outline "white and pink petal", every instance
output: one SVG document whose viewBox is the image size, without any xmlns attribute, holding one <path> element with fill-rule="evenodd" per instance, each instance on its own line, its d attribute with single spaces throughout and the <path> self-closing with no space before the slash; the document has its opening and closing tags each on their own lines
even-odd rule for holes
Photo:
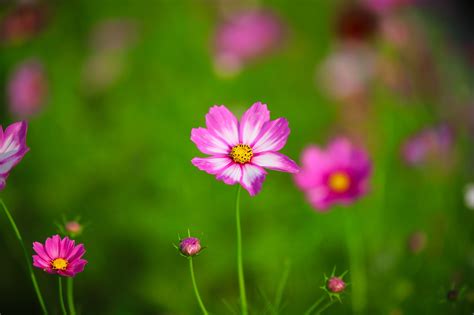
<svg viewBox="0 0 474 315">
<path fill-rule="evenodd" d="M 25 121 L 21 121 L 10 125 L 3 134 L 2 141 L 0 145 L 0 161 L 10 158 L 15 155 L 23 156 L 29 149 L 26 144 L 27 123 Z"/>
<path fill-rule="evenodd" d="M 224 105 L 219 106 L 215 106 L 211 107 L 206 117 L 206 125 L 208 130 L 225 141 L 225 143 L 231 146 L 237 145 L 239 142 L 238 121 L 234 114 L 227 109 Z"/>
<path fill-rule="evenodd" d="M 252 163 L 261 167 L 279 171 L 291 173 L 298 173 L 299 169 L 298 165 L 292 160 L 286 156 L 280 153 L 276 152 L 265 152 L 256 155 L 252 159 Z"/>
<path fill-rule="evenodd" d="M 283 148 L 286 143 L 288 137 L 290 133 L 290 131 L 287 120 L 283 118 L 279 118 L 272 121 L 267 122 L 263 127 L 257 138 L 256 138 L 254 143 L 251 144 L 254 153 L 269 151 L 277 151 Z"/>
<path fill-rule="evenodd" d="M 206 172 L 206 173 L 214 175 L 217 174 L 232 163 L 233 163 L 231 159 L 229 157 L 225 156 L 213 156 L 215 157 L 200 158 L 196 158 L 192 159 L 191 163 L 199 169 Z"/>
<path fill-rule="evenodd" d="M 261 190 L 264 179 L 265 181 L 266 171 L 262 167 L 255 165 L 247 163 L 247 164 L 242 165 L 242 176 L 240 182 L 243 187 L 248 191 L 251 196 L 254 196 Z"/>
<path fill-rule="evenodd" d="M 232 185 L 239 182 L 241 180 L 242 176 L 242 168 L 240 164 L 232 163 L 225 168 L 220 172 L 217 174 L 216 179 L 220 180 L 229 185 Z"/>
<path fill-rule="evenodd" d="M 230 152 L 231 148 L 225 141 L 209 131 L 208 129 L 202 128 L 194 128 L 191 132 L 191 139 L 196 145 L 200 151 L 206 154 L 213 155 L 224 155 Z"/>
<path fill-rule="evenodd" d="M 240 122 L 239 135 L 240 143 L 249 145 L 253 144 L 259 135 L 265 123 L 267 123 L 270 119 L 270 113 L 267 108 L 267 105 L 260 102 L 257 102 L 250 108 L 246 111 L 242 117 Z"/>
</svg>

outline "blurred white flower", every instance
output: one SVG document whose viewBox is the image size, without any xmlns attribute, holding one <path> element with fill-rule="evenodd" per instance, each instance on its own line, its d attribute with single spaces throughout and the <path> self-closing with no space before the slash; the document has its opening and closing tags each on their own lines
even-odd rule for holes
<svg viewBox="0 0 474 315">
<path fill-rule="evenodd" d="M 465 193 L 464 195 L 466 207 L 472 210 L 474 210 L 474 183 L 470 183 L 466 185 L 465 189 Z"/>
<path fill-rule="evenodd" d="M 365 94 L 375 73 L 376 54 L 369 47 L 362 45 L 350 45 L 341 47 L 329 55 L 317 69 L 317 80 L 328 94 L 336 99 L 345 99 Z"/>
</svg>

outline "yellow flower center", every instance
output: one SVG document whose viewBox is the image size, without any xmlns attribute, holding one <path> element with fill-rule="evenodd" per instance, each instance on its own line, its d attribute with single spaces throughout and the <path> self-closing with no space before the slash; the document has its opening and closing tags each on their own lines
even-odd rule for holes
<svg viewBox="0 0 474 315">
<path fill-rule="evenodd" d="M 250 162 L 253 156 L 253 152 L 250 146 L 248 145 L 243 144 L 239 144 L 235 146 L 234 146 L 229 154 L 233 161 L 237 163 L 244 164 Z"/>
<path fill-rule="evenodd" d="M 66 259 L 60 258 L 58 258 L 51 261 L 52 268 L 55 270 L 66 270 L 66 269 L 68 265 L 68 261 Z"/>
<path fill-rule="evenodd" d="M 350 181 L 350 177 L 344 172 L 338 171 L 333 173 L 332 173 L 329 178 L 329 186 L 331 190 L 338 193 L 342 193 L 348 190 L 350 186 L 351 182 Z"/>
</svg>

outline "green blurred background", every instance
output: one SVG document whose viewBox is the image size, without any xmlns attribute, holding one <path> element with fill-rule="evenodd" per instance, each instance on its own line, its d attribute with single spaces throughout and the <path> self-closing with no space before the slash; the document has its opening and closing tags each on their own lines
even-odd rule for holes
<svg viewBox="0 0 474 315">
<path fill-rule="evenodd" d="M 45 239 L 58 231 L 55 223 L 80 216 L 85 229 L 78 239 L 86 245 L 88 265 L 76 278 L 76 303 L 81 314 L 199 314 L 185 260 L 172 247 L 188 229 L 208 247 L 195 261 L 197 280 L 205 303 L 213 314 L 232 314 L 227 305 L 238 310 L 238 291 L 236 271 L 234 211 L 235 187 L 228 186 L 195 168 L 189 160 L 202 155 L 190 140 L 190 129 L 204 125 L 204 116 L 212 104 L 224 104 L 239 115 L 256 100 L 268 104 L 273 118 L 287 117 L 292 131 L 283 153 L 298 161 L 303 148 L 310 143 L 325 145 L 332 136 L 346 130 L 351 121 L 340 119 L 350 106 L 328 96 L 315 81 L 315 69 L 334 48 L 334 16 L 345 1 L 265 1 L 259 4 L 275 11 L 288 26 L 287 39 L 281 50 L 247 65 L 240 73 L 227 79 L 215 73 L 212 57 L 212 37 L 219 20 L 219 4 L 212 1 L 96 1 L 46 2 L 48 23 L 35 38 L 0 47 L 0 83 L 5 87 L 14 66 L 31 57 L 41 60 L 48 80 L 48 96 L 41 113 L 29 119 L 28 144 L 31 150 L 13 171 L 2 195 L 17 221 L 27 244 Z M 465 124 L 446 114 L 446 108 L 455 105 L 444 99 L 417 94 L 406 97 L 387 88 L 378 80 L 374 80 L 367 104 L 370 112 L 360 125 L 364 127 L 358 136 L 366 143 L 374 164 L 371 192 L 351 207 L 336 207 L 324 214 L 313 211 L 287 173 L 270 172 L 259 195 L 253 198 L 243 192 L 242 209 L 245 272 L 252 314 L 264 314 L 268 300 L 273 301 L 279 283 L 287 268 L 289 272 L 281 314 L 302 314 L 322 293 L 323 273 L 329 274 L 335 265 L 341 272 L 349 268 L 345 221 L 352 220 L 350 239 L 357 248 L 366 291 L 361 314 L 469 314 L 474 311 L 472 284 L 474 279 L 473 213 L 463 203 L 463 188 L 473 178 L 472 141 Z M 30 283 L 19 246 L 4 216 L 0 218 L 0 314 L 39 314 L 39 309 Z M 96 90 L 85 83 L 84 65 L 95 52 L 89 39 L 100 22 L 111 19 L 132 21 L 134 29 L 129 45 L 105 57 L 113 66 L 120 64 L 119 74 L 112 84 Z M 437 20 L 415 9 L 405 13 L 424 28 L 429 51 L 439 69 L 441 85 L 454 98 L 464 100 L 470 91 L 463 59 L 454 53 L 448 55 L 443 27 Z M 456 126 L 452 165 L 431 162 L 416 168 L 408 167 L 400 158 L 400 146 L 404 139 L 423 127 L 447 120 Z M 59 313 L 54 276 L 35 270 L 50 309 Z M 351 284 L 342 302 L 329 309 L 326 314 L 352 314 L 352 291 L 356 285 L 349 271 L 348 280 Z M 408 237 L 418 230 L 426 235 L 426 248 L 416 255 L 407 250 Z M 2 126 L 18 119 L 8 112 L 6 91 L 2 88 Z M 452 286 L 468 289 L 458 302 L 444 301 Z M 380 53 L 396 60 L 397 56 L 382 43 L 372 43 Z M 16 5 L 8 3 L 2 10 L 4 16 Z"/>
</svg>

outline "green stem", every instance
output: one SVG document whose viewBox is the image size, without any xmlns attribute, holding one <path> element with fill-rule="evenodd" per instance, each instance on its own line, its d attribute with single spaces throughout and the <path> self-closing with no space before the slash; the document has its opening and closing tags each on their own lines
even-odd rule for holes
<svg viewBox="0 0 474 315">
<path fill-rule="evenodd" d="M 325 297 L 326 296 L 323 296 L 319 298 L 315 303 L 311 305 L 309 309 L 303 314 L 305 315 L 309 315 L 324 301 Z"/>
<path fill-rule="evenodd" d="M 25 247 L 22 237 L 16 224 L 13 218 L 5 204 L 2 198 L 0 202 L 9 221 L 16 235 L 16 236 L 19 241 L 22 248 L 27 265 L 31 280 L 39 302 L 41 308 L 44 315 L 48 314 L 44 301 L 35 276 L 33 271 L 31 259 Z"/>
<path fill-rule="evenodd" d="M 361 231 L 356 227 L 355 216 L 353 212 L 355 209 L 350 210 L 352 211 L 347 211 L 346 216 L 346 233 L 350 267 L 352 287 L 352 308 L 354 314 L 360 314 L 364 313 L 367 301 L 366 300 L 366 295 L 367 287 L 363 257 L 361 245 Z"/>
<path fill-rule="evenodd" d="M 236 196 L 236 219 L 237 241 L 237 256 L 238 276 L 240 297 L 241 307 L 241 311 L 242 315 L 247 315 L 248 313 L 246 294 L 245 285 L 243 265 L 242 256 L 242 238 L 240 218 L 240 199 L 241 187 L 242 186 L 238 185 Z"/>
<path fill-rule="evenodd" d="M 319 315 L 333 304 L 335 303 L 335 300 L 331 300 L 333 301 L 330 301 L 321 308 L 315 315 Z"/>
<path fill-rule="evenodd" d="M 63 296 L 62 281 L 62 277 L 60 276 L 58 276 L 58 284 L 59 296 L 59 300 L 61 308 L 63 315 L 67 315 L 67 313 L 65 305 Z"/>
<path fill-rule="evenodd" d="M 198 301 L 198 303 L 204 315 L 208 315 L 208 313 L 200 296 L 198 288 L 196 283 L 194 271 L 193 262 L 193 258 L 191 257 L 189 257 L 189 264 L 191 276 L 195 294 Z"/>
<path fill-rule="evenodd" d="M 71 315 L 76 315 L 76 313 L 74 303 L 73 284 L 73 282 L 74 278 L 70 277 L 68 278 L 67 279 L 67 299 L 69 311 Z"/>
</svg>

